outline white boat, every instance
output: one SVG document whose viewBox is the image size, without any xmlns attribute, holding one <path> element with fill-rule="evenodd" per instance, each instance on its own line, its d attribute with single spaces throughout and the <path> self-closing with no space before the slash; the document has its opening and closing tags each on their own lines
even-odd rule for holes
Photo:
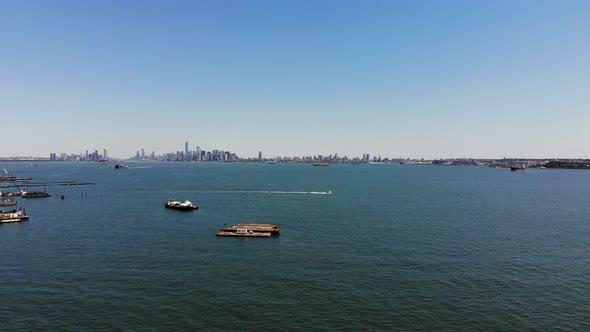
<svg viewBox="0 0 590 332">
<path fill-rule="evenodd" d="M 9 223 L 26 221 L 30 218 L 29 217 L 25 212 L 24 210 L 14 210 L 10 211 L 0 211 L 0 223 Z"/>
<path fill-rule="evenodd" d="M 323 195 L 331 195 L 332 193 L 331 189 L 330 191 L 324 192 L 309 192 L 310 194 Z"/>
<path fill-rule="evenodd" d="M 166 208 L 176 209 L 179 210 L 194 210 L 198 209 L 198 207 L 188 200 L 186 200 L 183 202 L 178 201 L 174 200 L 169 200 L 164 204 Z"/>
</svg>

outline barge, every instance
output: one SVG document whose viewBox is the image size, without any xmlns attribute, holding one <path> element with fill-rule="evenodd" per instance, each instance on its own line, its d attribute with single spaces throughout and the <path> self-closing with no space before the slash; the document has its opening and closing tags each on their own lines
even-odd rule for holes
<svg viewBox="0 0 590 332">
<path fill-rule="evenodd" d="M 262 224 L 246 223 L 242 223 L 234 226 L 221 228 L 223 229 L 215 235 L 220 236 L 247 237 L 269 237 L 272 235 L 277 235 L 280 233 L 280 229 L 277 224 Z"/>
<path fill-rule="evenodd" d="M 266 237 L 266 238 L 271 236 L 271 232 L 254 232 L 244 228 L 239 228 L 241 229 L 236 229 L 236 231 L 221 231 L 216 234 L 216 236 L 221 236 L 240 237 Z"/>
<path fill-rule="evenodd" d="M 277 224 L 262 224 L 246 223 L 242 223 L 234 226 L 229 227 L 225 227 L 220 231 L 231 232 L 236 232 L 240 229 L 246 229 L 253 232 L 257 233 L 264 233 L 279 234 L 281 229 L 279 228 Z"/>
</svg>

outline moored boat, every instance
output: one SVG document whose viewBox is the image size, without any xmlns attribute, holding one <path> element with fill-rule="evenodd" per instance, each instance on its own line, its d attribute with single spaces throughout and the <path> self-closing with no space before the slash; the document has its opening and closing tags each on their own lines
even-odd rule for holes
<svg viewBox="0 0 590 332">
<path fill-rule="evenodd" d="M 16 180 L 16 176 L 10 175 L 6 169 L 4 169 L 3 168 L 4 174 L 0 174 L 0 181 L 12 181 Z"/>
<path fill-rule="evenodd" d="M 29 217 L 24 210 L 14 210 L 10 211 L 0 211 L 0 223 L 9 223 L 26 221 L 30 218 Z"/>
<path fill-rule="evenodd" d="M 21 191 L 14 192 L 10 192 L 6 193 L 0 192 L 0 196 L 4 196 L 8 197 L 15 196 L 21 196 L 27 192 L 23 190 L 19 190 Z"/>
<path fill-rule="evenodd" d="M 4 197 L 0 198 L 0 206 L 13 206 L 17 204 L 17 201 L 14 199 L 10 197 Z"/>
<path fill-rule="evenodd" d="M 16 180 L 16 176 L 8 175 L 6 175 L 0 174 L 0 181 L 12 181 Z"/>
<path fill-rule="evenodd" d="M 174 200 L 169 200 L 164 203 L 164 204 L 166 208 L 174 209 L 178 210 L 187 211 L 197 210 L 198 206 L 187 200 L 183 202 L 178 201 Z"/>
<path fill-rule="evenodd" d="M 52 196 L 49 193 L 45 192 L 26 192 L 21 195 L 22 198 L 43 198 Z"/>
</svg>

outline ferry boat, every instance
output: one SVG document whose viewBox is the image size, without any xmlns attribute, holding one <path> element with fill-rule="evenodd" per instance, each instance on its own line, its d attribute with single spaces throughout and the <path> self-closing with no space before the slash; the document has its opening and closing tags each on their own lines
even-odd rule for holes
<svg viewBox="0 0 590 332">
<path fill-rule="evenodd" d="M 178 201 L 174 200 L 169 200 L 164 203 L 166 208 L 174 209 L 178 210 L 187 211 L 197 210 L 198 206 L 187 200 L 183 202 Z"/>
<path fill-rule="evenodd" d="M 10 223 L 26 221 L 30 218 L 29 217 L 24 210 L 14 210 L 10 211 L 0 211 L 0 223 Z"/>
</svg>

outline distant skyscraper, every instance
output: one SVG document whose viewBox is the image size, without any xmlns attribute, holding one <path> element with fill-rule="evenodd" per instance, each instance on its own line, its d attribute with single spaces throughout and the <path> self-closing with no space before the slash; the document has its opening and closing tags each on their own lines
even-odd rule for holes
<svg viewBox="0 0 590 332">
<path fill-rule="evenodd" d="M 258 161 L 262 161 L 262 151 L 259 151 L 258 154 Z"/>
<path fill-rule="evenodd" d="M 141 151 L 141 157 L 142 159 L 146 157 L 145 156 L 144 148 L 142 148 Z"/>
<path fill-rule="evenodd" d="M 189 160 L 189 143 L 187 142 L 185 142 L 185 146 L 184 155 L 185 160 Z"/>
<path fill-rule="evenodd" d="M 103 149 L 103 159 L 106 159 L 104 160 L 108 159 L 108 157 L 107 150 L 105 149 Z"/>
</svg>

